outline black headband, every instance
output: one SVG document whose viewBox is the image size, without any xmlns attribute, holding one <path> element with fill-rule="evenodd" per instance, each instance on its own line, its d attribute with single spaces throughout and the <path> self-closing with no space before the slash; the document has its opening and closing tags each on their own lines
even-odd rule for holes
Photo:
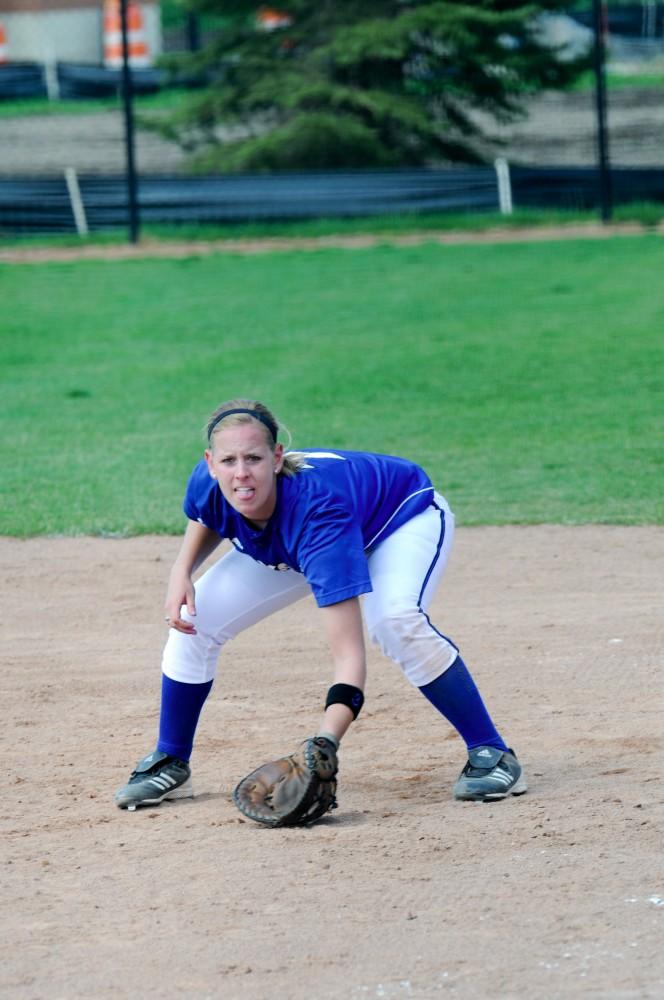
<svg viewBox="0 0 664 1000">
<path fill-rule="evenodd" d="M 208 428 L 208 440 L 211 441 L 212 434 L 220 422 L 227 417 L 233 414 L 238 414 L 242 413 L 247 414 L 258 420 L 269 430 L 273 440 L 276 444 L 278 432 L 278 428 L 275 422 L 267 415 L 257 410 L 245 408 L 237 408 L 224 411 L 212 421 Z"/>
</svg>

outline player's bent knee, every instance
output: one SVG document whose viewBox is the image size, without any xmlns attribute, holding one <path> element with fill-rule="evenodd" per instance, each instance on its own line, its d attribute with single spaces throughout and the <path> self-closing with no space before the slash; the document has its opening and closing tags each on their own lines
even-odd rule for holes
<svg viewBox="0 0 664 1000">
<path fill-rule="evenodd" d="M 214 680 L 221 644 L 217 641 L 199 631 L 195 634 L 187 635 L 171 630 L 168 640 L 164 648 L 162 659 L 162 672 L 173 680 L 185 683 L 202 683 Z"/>
<path fill-rule="evenodd" d="M 410 608 L 398 614 L 391 612 L 369 628 L 370 637 L 383 653 L 399 665 L 410 683 L 415 687 L 419 687 L 431 680 L 449 667 L 458 652 L 455 646 L 432 626 L 427 616 L 421 610 Z"/>
<path fill-rule="evenodd" d="M 424 615 L 417 608 L 392 606 L 386 614 L 370 626 L 369 632 L 372 642 L 377 645 L 385 655 L 395 658 L 395 653 L 399 652 L 410 643 L 423 633 L 423 626 L 429 627 Z"/>
</svg>

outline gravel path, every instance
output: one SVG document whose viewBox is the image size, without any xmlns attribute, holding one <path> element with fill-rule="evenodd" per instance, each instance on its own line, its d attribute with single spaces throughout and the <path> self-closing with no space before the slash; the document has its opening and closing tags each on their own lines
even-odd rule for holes
<svg viewBox="0 0 664 1000">
<path fill-rule="evenodd" d="M 0 143 L 3 153 L 0 163 L 0 176 L 53 174 L 73 165 L 81 173 L 113 174 L 122 172 L 125 165 L 123 117 L 120 111 L 106 111 L 92 114 L 50 115 L 0 119 Z M 540 96 L 531 103 L 529 117 L 522 122 L 498 128 L 482 116 L 477 118 L 506 144 L 500 152 L 511 161 L 532 165 L 592 165 L 596 161 L 593 94 L 570 94 L 548 93 Z M 617 166 L 661 167 L 664 161 L 664 103 L 660 89 L 634 89 L 612 92 L 609 117 L 612 161 Z M 171 174 L 185 168 L 185 156 L 178 146 L 144 129 L 137 131 L 137 163 L 141 173 Z"/>
<path fill-rule="evenodd" d="M 0 146 L 3 151 L 0 161 L 0 175 L 9 177 L 23 175 L 51 175 L 72 166 L 82 174 L 118 174 L 125 170 L 124 122 L 122 112 L 113 110 L 106 110 L 98 113 L 83 114 L 42 115 L 0 119 Z M 137 164 L 140 172 L 170 174 L 180 171 L 184 157 L 178 146 L 144 129 L 138 129 L 136 142 Z"/>
</svg>

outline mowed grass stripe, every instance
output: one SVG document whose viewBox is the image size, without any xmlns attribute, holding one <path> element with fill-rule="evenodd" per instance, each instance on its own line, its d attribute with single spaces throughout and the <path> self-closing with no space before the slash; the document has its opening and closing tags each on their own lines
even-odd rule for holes
<svg viewBox="0 0 664 1000">
<path fill-rule="evenodd" d="M 200 430 L 208 411 L 224 398 L 249 393 L 268 401 L 293 431 L 293 446 L 323 445 L 397 452 L 423 462 L 464 523 L 662 523 L 661 409 L 664 243 L 655 236 L 591 242 L 333 250 L 248 257 L 221 256 L 0 268 L 4 308 L 2 348 L 2 534 L 178 532 L 183 525 L 180 503 L 187 474 L 204 447 Z"/>
</svg>

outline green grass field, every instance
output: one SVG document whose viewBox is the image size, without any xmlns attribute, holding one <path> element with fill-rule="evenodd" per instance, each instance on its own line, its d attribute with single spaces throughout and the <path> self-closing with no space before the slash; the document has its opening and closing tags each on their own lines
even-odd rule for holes
<svg viewBox="0 0 664 1000">
<path fill-rule="evenodd" d="M 226 397 L 252 394 L 270 404 L 293 433 L 293 446 L 346 446 L 401 453 L 422 462 L 457 512 L 459 523 L 662 523 L 662 331 L 664 327 L 664 241 L 649 236 L 536 244 L 397 247 L 274 254 L 2 267 L 0 273 L 4 314 L 1 363 L 3 418 L 1 535 L 179 532 L 184 524 L 179 505 L 189 471 L 203 450 L 202 426 L 209 411 Z"/>
</svg>

